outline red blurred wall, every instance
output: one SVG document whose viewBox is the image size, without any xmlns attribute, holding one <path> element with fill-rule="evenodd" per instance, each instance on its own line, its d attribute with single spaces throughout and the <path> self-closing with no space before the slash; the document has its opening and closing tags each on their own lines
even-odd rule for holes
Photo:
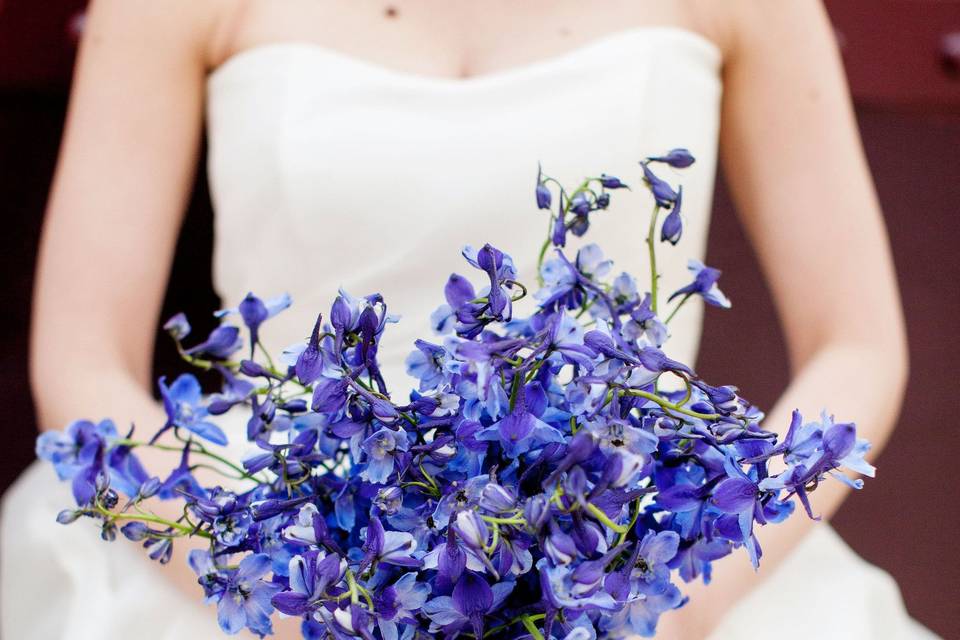
<svg viewBox="0 0 960 640">
<path fill-rule="evenodd" d="M 827 3 L 838 34 L 858 110 L 860 128 L 892 238 L 910 334 L 912 370 L 904 411 L 893 439 L 878 460 L 878 478 L 841 509 L 834 525 L 862 556 L 888 570 L 898 579 L 910 612 L 946 638 L 960 638 L 960 606 L 957 601 L 960 560 L 952 539 L 960 529 L 957 468 L 951 448 L 956 415 L 960 415 L 953 365 L 960 360 L 957 320 L 960 315 L 960 269 L 957 257 L 960 208 L 960 41 L 960 2 L 948 0 L 837 0 Z M 0 0 L 0 265 L 5 312 L 0 315 L 0 382 L 8 418 L 1 427 L 6 447 L 0 461 L 0 490 L 32 459 L 34 421 L 26 375 L 28 314 L 36 241 L 59 140 L 74 49 L 73 24 L 83 3 L 75 0 Z M 786 359 L 776 317 L 750 248 L 740 230 L 721 176 L 717 191 L 707 262 L 724 270 L 725 290 L 736 303 L 730 312 L 708 312 L 699 369 L 708 379 L 737 380 L 746 396 L 769 408 L 787 382 Z M 191 318 L 206 318 L 217 303 L 209 282 L 212 215 L 202 174 L 183 230 L 165 306 L 165 314 L 184 309 Z M 159 340 L 155 368 L 170 374 L 182 366 L 166 340 Z"/>
</svg>

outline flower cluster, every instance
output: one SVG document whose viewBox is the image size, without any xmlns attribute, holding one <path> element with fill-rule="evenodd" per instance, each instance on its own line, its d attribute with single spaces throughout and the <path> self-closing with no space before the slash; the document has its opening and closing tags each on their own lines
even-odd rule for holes
<svg viewBox="0 0 960 640">
<path fill-rule="evenodd" d="M 709 582 L 712 562 L 741 548 L 756 567 L 762 554 L 757 528 L 789 517 L 796 497 L 813 518 L 808 494 L 829 474 L 858 487 L 838 469 L 873 475 L 853 425 L 824 417 L 808 423 L 796 412 L 783 440 L 759 425 L 764 415 L 729 386 L 713 386 L 663 351 L 672 317 L 692 297 L 726 308 L 730 303 L 717 286 L 719 271 L 691 262 L 692 282 L 661 302 L 676 301 L 668 314 L 661 313 L 656 246 L 681 239 L 681 191 L 653 173 L 667 167 L 683 169 L 695 161 L 688 151 L 680 149 L 641 162 L 643 184 L 655 203 L 647 235 L 652 277 L 647 288 L 625 273 L 617 273 L 596 244 L 567 254 L 567 235 L 587 233 L 591 216 L 608 208 L 612 192 L 630 187 L 611 175 L 589 178 L 571 192 L 540 171 L 535 186 L 536 205 L 550 216 L 549 234 L 541 252 L 535 311 L 527 317 L 514 316 L 514 303 L 527 294 L 509 255 L 489 245 L 462 251 L 476 278 L 451 274 L 444 289 L 446 302 L 431 316 L 436 337 L 417 341 L 405 365 L 418 384 L 407 396 L 391 393 L 378 365 L 378 343 L 393 318 L 381 296 L 354 297 L 341 290 L 326 318 L 319 316 L 307 339 L 273 360 L 259 340 L 265 321 L 291 304 L 287 296 L 265 301 L 252 294 L 220 317 L 238 316 L 247 329 L 225 324 L 189 348 L 190 326 L 181 314 L 164 325 L 188 361 L 223 374 L 223 388 L 205 396 L 193 375 L 158 382 L 168 420 L 148 442 L 120 435 L 111 422 L 79 422 L 39 437 L 38 453 L 72 484 L 77 506 L 60 513 L 60 522 L 92 518 L 109 540 L 119 531 L 162 563 L 170 560 L 173 541 L 184 536 L 202 537 L 207 544 L 189 555 L 207 602 L 216 603 L 221 629 L 270 635 L 274 613 L 301 618 L 304 638 L 391 640 L 441 637 L 567 639 L 652 636 L 661 615 L 685 603 L 681 584 L 699 578 Z M 216 418 L 225 412 L 245 412 L 252 453 L 239 462 L 211 447 L 228 441 Z M 164 478 L 150 476 L 133 453 L 143 446 L 177 451 L 180 464 Z M 183 501 L 183 517 L 167 521 L 149 509 L 154 497 Z M 199 467 L 218 470 L 230 481 L 206 487 L 194 476 Z"/>
</svg>

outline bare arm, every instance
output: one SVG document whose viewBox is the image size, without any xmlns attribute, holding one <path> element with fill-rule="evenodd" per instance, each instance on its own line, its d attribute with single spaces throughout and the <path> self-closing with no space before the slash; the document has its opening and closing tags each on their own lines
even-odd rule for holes
<svg viewBox="0 0 960 640">
<path fill-rule="evenodd" d="M 795 407 L 812 420 L 825 408 L 840 420 L 857 422 L 859 435 L 872 441 L 876 452 L 889 437 L 899 410 L 908 370 L 905 334 L 897 284 L 881 212 L 861 146 L 842 67 L 827 17 L 819 1 L 791 0 L 776 3 L 748 0 L 728 5 L 734 13 L 736 41 L 726 66 L 721 135 L 721 160 L 741 218 L 771 288 L 786 337 L 792 372 L 792 381 L 763 424 L 783 435 Z M 815 524 L 799 510 L 785 524 L 761 528 L 757 533 L 764 552 L 759 575 L 755 574 L 744 554 L 738 552 L 719 562 L 707 593 L 701 585 L 687 585 L 692 604 L 664 620 L 675 637 L 704 637 L 731 606 L 762 582 Z M 811 496 L 815 511 L 827 519 L 837 510 L 849 489 L 835 481 L 822 484 Z"/>
<path fill-rule="evenodd" d="M 208 27 L 187 0 L 171 0 L 160 4 L 137 0 L 97 0 L 91 6 L 77 64 L 66 127 L 43 230 L 38 264 L 31 348 L 31 380 L 41 428 L 61 428 L 74 419 L 112 417 L 121 429 L 133 422 L 143 430 L 163 425 L 163 411 L 150 395 L 150 373 L 154 337 L 176 239 L 194 173 L 202 113 L 204 62 L 201 47 Z M 167 573 L 182 588 L 197 597 L 196 579 L 185 564 L 175 559 Z M 176 462 L 161 455 L 144 458 L 151 473 L 164 476 Z"/>
<path fill-rule="evenodd" d="M 41 240 L 31 346 L 31 375 L 41 426 L 55 429 L 80 416 L 113 416 L 122 423 L 126 418 L 155 422 L 159 412 L 149 394 L 153 339 L 176 238 L 194 172 L 202 111 L 203 56 L 200 49 L 204 24 L 191 25 L 185 0 L 158 4 L 133 0 L 99 0 L 92 5 L 79 57 L 67 123 Z"/>
<path fill-rule="evenodd" d="M 112 417 L 121 429 L 134 421 L 144 437 L 164 423 L 163 411 L 150 394 L 152 349 L 175 243 L 195 171 L 202 120 L 208 51 L 215 34 L 220 2 L 117 0 L 96 0 L 91 7 L 77 65 L 67 123 L 42 235 L 36 287 L 31 348 L 31 380 L 41 428 L 61 428 L 74 419 Z M 176 543 L 174 559 L 161 572 L 193 602 L 200 603 L 202 594 L 184 558 L 193 541 Z M 163 476 L 178 462 L 165 454 L 147 451 L 141 456 L 151 473 Z M 176 517 L 180 510 L 170 503 L 151 506 L 163 515 Z"/>
</svg>

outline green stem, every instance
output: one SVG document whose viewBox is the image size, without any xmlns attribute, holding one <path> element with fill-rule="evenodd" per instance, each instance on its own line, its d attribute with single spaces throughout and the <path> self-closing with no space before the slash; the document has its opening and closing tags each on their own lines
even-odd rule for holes
<svg viewBox="0 0 960 640">
<path fill-rule="evenodd" d="M 483 550 L 488 554 L 494 553 L 499 543 L 500 537 L 500 530 L 498 525 L 494 524 L 493 527 L 493 534 L 491 542 L 489 546 Z"/>
<path fill-rule="evenodd" d="M 209 452 L 202 444 L 196 443 L 200 448 L 192 451 L 199 453 L 217 461 L 232 469 L 242 476 L 243 478 L 260 484 L 262 481 L 246 472 L 246 470 L 227 459 L 217 454 Z"/>
<path fill-rule="evenodd" d="M 575 317 L 577 319 L 581 318 L 596 302 L 596 298 L 593 298 L 584 304 L 578 312 Z"/>
<path fill-rule="evenodd" d="M 526 383 L 528 383 L 534 378 L 541 368 L 546 360 L 546 356 L 534 364 L 534 365 L 528 373 L 525 379 Z"/>
<path fill-rule="evenodd" d="M 206 469 L 219 474 L 224 477 L 234 480 L 241 480 L 246 479 L 242 476 L 232 475 L 219 468 L 209 464 L 201 463 L 190 466 L 191 472 L 197 469 Z"/>
<path fill-rule="evenodd" d="M 518 622 L 521 622 L 523 618 L 528 618 L 531 622 L 535 622 L 545 618 L 545 614 L 535 614 L 533 615 L 527 614 L 516 617 L 506 623 L 491 628 L 484 633 L 484 638 L 488 637 L 496 633 L 505 629 Z"/>
<path fill-rule="evenodd" d="M 658 308 L 658 276 L 656 262 L 655 235 L 656 225 L 660 208 L 659 205 L 655 204 L 651 217 L 649 228 L 646 240 L 648 247 L 651 276 L 651 309 L 656 315 Z"/>
<path fill-rule="evenodd" d="M 358 586 L 355 580 L 352 570 L 347 569 L 345 575 L 352 604 L 359 604 L 359 597 Z"/>
<path fill-rule="evenodd" d="M 247 473 L 245 469 L 236 465 L 227 459 L 206 449 L 203 445 L 198 442 L 194 441 L 194 446 L 189 447 L 191 453 L 205 456 L 223 464 L 240 475 L 242 477 L 236 479 L 245 479 L 262 484 L 264 481 Z M 118 446 L 127 446 L 132 448 L 139 447 L 146 447 L 166 451 L 182 453 L 183 447 L 172 446 L 126 439 L 116 440 L 114 444 Z"/>
<path fill-rule="evenodd" d="M 720 414 L 706 414 L 693 411 L 668 401 L 654 394 L 636 389 L 625 389 L 624 393 L 635 396 L 642 397 L 654 402 L 664 408 L 689 416 L 705 420 L 716 420 L 720 418 Z"/>
<path fill-rule="evenodd" d="M 599 520 L 605 525 L 617 533 L 622 535 L 629 531 L 629 528 L 614 522 L 600 509 L 593 504 L 588 502 L 586 507 L 590 514 Z"/>
<path fill-rule="evenodd" d="M 525 615 L 521 617 L 521 622 L 534 640 L 544 640 L 544 637 L 536 626 L 533 620 L 533 616 Z"/>
<path fill-rule="evenodd" d="M 270 369 L 275 371 L 275 364 L 268 350 L 264 346 L 260 340 L 258 339 L 256 346 L 260 348 L 261 351 L 264 355 L 267 360 Z"/>
<path fill-rule="evenodd" d="M 669 324 L 670 322 L 679 310 L 684 304 L 693 294 L 689 293 L 684 295 L 664 321 L 665 324 Z"/>
<path fill-rule="evenodd" d="M 480 515 L 483 520 L 492 524 L 519 525 L 527 524 L 524 518 L 517 516 L 510 518 L 503 518 L 484 515 Z"/>
<path fill-rule="evenodd" d="M 541 272 L 541 268 L 545 258 L 546 253 L 551 244 L 552 238 L 553 215 L 549 217 L 550 226 L 548 228 L 548 233 L 546 238 L 542 245 L 538 255 L 537 266 L 537 278 L 538 284 L 542 287 L 545 283 Z"/>
<path fill-rule="evenodd" d="M 632 517 L 625 531 L 621 533 L 617 544 L 623 544 L 625 541 L 630 530 L 632 530 L 638 519 L 641 508 L 640 499 L 638 498 L 634 503 L 634 508 L 632 511 Z"/>
<path fill-rule="evenodd" d="M 121 520 L 147 522 L 164 526 L 179 531 L 183 534 L 188 535 L 195 535 L 206 538 L 213 539 L 209 533 L 202 531 L 197 531 L 193 528 L 152 515 L 146 514 L 115 514 L 105 509 L 97 507 L 97 510 L 100 514 L 114 521 Z"/>
</svg>

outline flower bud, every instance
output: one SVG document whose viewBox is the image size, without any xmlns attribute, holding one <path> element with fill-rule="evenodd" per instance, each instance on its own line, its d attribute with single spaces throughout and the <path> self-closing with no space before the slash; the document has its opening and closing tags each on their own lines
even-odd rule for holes
<svg viewBox="0 0 960 640">
<path fill-rule="evenodd" d="M 432 415 L 440 405 L 440 401 L 436 398 L 428 396 L 421 396 L 413 401 L 410 406 L 416 413 L 426 416 Z"/>
<path fill-rule="evenodd" d="M 537 495 L 528 499 L 524 506 L 524 518 L 528 524 L 535 532 L 539 532 L 543 528 L 550 516 L 550 506 L 546 497 L 542 495 Z"/>
<path fill-rule="evenodd" d="M 242 374 L 251 377 L 263 377 L 268 375 L 268 372 L 258 363 L 252 360 L 245 359 L 241 361 L 239 369 Z"/>
<path fill-rule="evenodd" d="M 591 209 L 589 199 L 582 193 L 578 193 L 570 202 L 570 210 L 575 214 L 579 216 L 584 216 L 588 215 Z"/>
<path fill-rule="evenodd" d="M 95 479 L 95 487 L 97 494 L 101 494 L 105 492 L 110 486 L 110 482 L 108 474 L 101 470 L 97 472 Z"/>
<path fill-rule="evenodd" d="M 138 491 L 139 496 L 144 499 L 152 497 L 158 493 L 162 485 L 161 480 L 157 477 L 152 477 L 142 483 Z"/>
<path fill-rule="evenodd" d="M 169 562 L 172 556 L 172 541 L 168 538 L 157 538 L 144 543 L 145 548 L 148 550 L 148 555 L 150 559 L 158 561 L 161 565 Z"/>
<path fill-rule="evenodd" d="M 648 158 L 648 161 L 665 163 L 675 168 L 684 168 L 688 167 L 694 163 L 695 159 L 687 149 L 683 148 L 677 148 L 670 151 L 665 156 L 653 157 Z"/>
<path fill-rule="evenodd" d="M 59 512 L 56 518 L 57 522 L 64 525 L 71 524 L 84 514 L 80 510 L 66 509 Z"/>
<path fill-rule="evenodd" d="M 670 212 L 664 221 L 661 230 L 661 241 L 667 241 L 674 245 L 678 243 L 681 237 L 683 228 L 682 225 L 682 220 L 680 216 L 682 197 L 682 185 L 677 190 L 677 198 Z"/>
<path fill-rule="evenodd" d="M 306 400 L 302 399 L 293 399 L 282 404 L 280 408 L 289 413 L 301 413 L 307 411 L 308 406 Z"/>
<path fill-rule="evenodd" d="M 104 522 L 101 529 L 101 537 L 104 541 L 113 542 L 116 538 L 117 532 L 117 528 L 115 524 L 111 522 Z"/>
<path fill-rule="evenodd" d="M 121 527 L 121 531 L 126 538 L 131 541 L 138 542 L 144 540 L 149 533 L 149 528 L 143 523 L 135 520 L 134 522 L 130 522 Z"/>
<path fill-rule="evenodd" d="M 619 178 L 602 173 L 600 177 L 600 181 L 603 186 L 608 189 L 628 188 L 626 184 L 622 182 Z"/>
<path fill-rule="evenodd" d="M 231 409 L 234 405 L 234 403 L 225 399 L 219 398 L 211 401 L 206 410 L 212 415 L 222 415 Z"/>
<path fill-rule="evenodd" d="M 646 163 L 643 163 L 644 180 L 654 197 L 658 205 L 662 207 L 670 207 L 677 197 L 677 194 L 669 184 L 655 175 L 648 167 Z"/>
<path fill-rule="evenodd" d="M 188 336 L 191 330 L 190 325 L 186 317 L 183 313 L 178 313 L 172 317 L 163 325 L 163 329 L 176 340 L 179 341 Z"/>
<path fill-rule="evenodd" d="M 585 503 L 584 493 L 587 487 L 587 478 L 585 473 L 580 466 L 574 466 L 568 473 L 563 483 L 563 488 L 566 495 L 573 497 L 582 504 Z"/>
<path fill-rule="evenodd" d="M 573 539 L 559 528 L 555 522 L 551 522 L 551 529 L 550 534 L 546 537 L 544 545 L 544 552 L 550 559 L 557 566 L 570 564 L 579 554 Z"/>
<path fill-rule="evenodd" d="M 539 209 L 550 209 L 552 202 L 552 195 L 548 187 L 542 183 L 538 183 L 536 190 L 536 201 Z"/>
<path fill-rule="evenodd" d="M 486 484 L 482 491 L 480 499 L 480 506 L 490 511 L 497 513 L 512 511 L 516 506 L 517 499 L 513 492 L 506 488 L 496 483 Z"/>
<path fill-rule="evenodd" d="M 108 509 L 112 509 L 117 506 L 119 501 L 119 497 L 116 491 L 108 488 L 101 496 L 101 502 L 104 508 Z"/>
<path fill-rule="evenodd" d="M 487 545 L 488 531 L 487 526 L 477 512 L 470 509 L 458 512 L 454 527 L 466 545 L 475 549 L 481 549 Z"/>
</svg>

